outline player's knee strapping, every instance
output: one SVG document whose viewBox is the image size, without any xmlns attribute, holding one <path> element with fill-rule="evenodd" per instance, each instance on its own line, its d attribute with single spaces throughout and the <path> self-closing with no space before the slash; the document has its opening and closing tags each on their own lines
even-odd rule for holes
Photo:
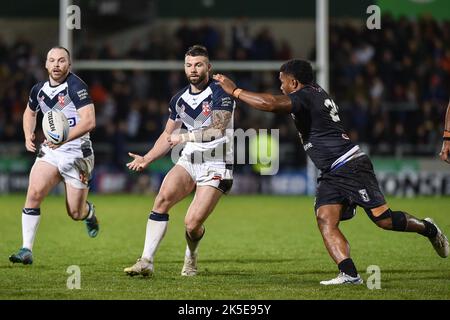
<svg viewBox="0 0 450 320">
<path fill-rule="evenodd" d="M 376 223 L 379 221 L 386 219 L 391 218 L 392 222 L 392 230 L 397 231 L 405 231 L 407 227 L 407 219 L 405 213 L 401 211 L 393 211 L 390 209 L 388 209 L 380 215 L 378 216 L 374 216 L 371 211 L 370 209 L 365 209 L 366 212 L 372 221 Z"/>
</svg>

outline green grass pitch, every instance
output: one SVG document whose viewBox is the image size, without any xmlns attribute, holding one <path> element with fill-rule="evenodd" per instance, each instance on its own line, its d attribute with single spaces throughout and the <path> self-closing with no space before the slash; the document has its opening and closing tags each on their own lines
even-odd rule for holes
<svg viewBox="0 0 450 320">
<path fill-rule="evenodd" d="M 312 212 L 313 198 L 303 197 L 249 196 L 224 196 L 206 223 L 206 233 L 200 247 L 198 277 L 186 278 L 180 276 L 185 247 L 183 219 L 191 198 L 182 201 L 171 210 L 169 229 L 155 259 L 155 274 L 152 278 L 128 277 L 123 274 L 123 268 L 133 264 L 142 252 L 147 218 L 153 202 L 153 197 L 132 195 L 90 196 L 95 205 L 102 228 L 99 235 L 95 240 L 88 237 L 83 223 L 73 221 L 67 216 L 63 197 L 52 196 L 47 198 L 41 207 L 42 216 L 34 249 L 34 262 L 32 266 L 12 265 L 7 257 L 21 246 L 21 211 L 25 195 L 0 196 L 0 299 L 231 299 L 411 299 L 450 299 L 450 260 L 438 257 L 428 240 L 415 234 L 402 234 L 378 229 L 367 217 L 363 210 L 358 209 L 357 217 L 340 225 L 350 243 L 352 256 L 365 282 L 371 274 L 366 272 L 368 265 L 378 265 L 381 271 L 381 289 L 370 290 L 366 285 L 356 286 L 322 287 L 318 282 L 337 275 L 337 269 L 325 249 Z M 392 208 L 409 212 L 421 218 L 431 216 L 446 233 L 450 235 L 450 198 L 428 198 L 388 199 Z M 79 266 L 81 271 L 81 289 L 68 290 L 66 285 L 69 275 L 66 269 L 72 265 Z"/>
</svg>

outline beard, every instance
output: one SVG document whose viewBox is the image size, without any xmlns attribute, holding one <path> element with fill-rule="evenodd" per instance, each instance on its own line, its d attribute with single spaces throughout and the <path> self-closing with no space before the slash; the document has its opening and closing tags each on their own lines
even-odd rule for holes
<svg viewBox="0 0 450 320">
<path fill-rule="evenodd" d="M 58 82 L 68 76 L 68 71 L 67 69 L 64 73 L 61 69 L 59 71 L 61 72 L 54 74 L 53 70 L 49 72 L 48 73 L 50 78 L 55 81 Z"/>
<path fill-rule="evenodd" d="M 198 74 L 198 77 L 197 78 L 193 78 L 190 76 L 188 76 L 188 80 L 191 84 L 196 85 L 203 82 L 206 78 L 207 74 Z"/>
</svg>

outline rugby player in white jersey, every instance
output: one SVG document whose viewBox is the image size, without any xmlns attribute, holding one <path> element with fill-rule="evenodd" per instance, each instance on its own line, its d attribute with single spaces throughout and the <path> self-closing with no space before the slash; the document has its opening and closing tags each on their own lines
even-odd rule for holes
<svg viewBox="0 0 450 320">
<path fill-rule="evenodd" d="M 80 78 L 70 72 L 71 64 L 70 52 L 65 48 L 58 46 L 50 49 L 48 53 L 45 66 L 48 72 L 49 80 L 37 83 L 31 90 L 28 104 L 23 116 L 23 126 L 26 150 L 30 152 L 37 152 L 35 137 L 36 120 L 39 110 L 44 113 L 50 110 L 61 110 L 69 120 L 70 128 L 68 139 L 62 144 L 55 145 L 48 141 L 44 141 L 37 153 L 37 157 L 29 175 L 29 184 L 24 207 L 22 211 L 22 229 L 23 243 L 21 248 L 17 253 L 10 255 L 9 260 L 14 263 L 31 264 L 33 260 L 32 249 L 40 219 L 40 205 L 49 192 L 61 181 L 65 183 L 67 213 L 74 220 L 85 220 L 89 237 L 94 237 L 98 234 L 99 228 L 93 204 L 87 201 L 91 173 L 94 166 L 94 155 L 89 133 L 95 126 L 95 113 L 94 106 L 88 92 L 88 87 Z"/>
<path fill-rule="evenodd" d="M 232 185 L 232 173 L 233 151 L 232 146 L 234 101 L 210 76 L 211 66 L 206 48 L 196 44 L 186 52 L 184 65 L 186 76 L 190 84 L 177 93 L 170 101 L 170 114 L 165 129 L 149 152 L 143 156 L 129 153 L 133 160 L 126 165 L 130 170 L 140 171 L 157 159 L 165 155 L 178 144 L 186 144 L 178 161 L 165 177 L 155 201 L 147 223 L 145 242 L 143 253 L 134 265 L 124 269 L 125 274 L 149 276 L 153 273 L 154 255 L 166 232 L 169 218 L 169 210 L 178 202 L 187 196 L 195 189 L 195 195 L 185 215 L 185 236 L 187 243 L 183 267 L 181 272 L 181 276 L 193 276 L 197 274 L 198 245 L 205 232 L 203 224 L 218 202 L 221 196 L 229 191 Z M 181 133 L 177 131 L 184 124 L 189 132 Z"/>
</svg>

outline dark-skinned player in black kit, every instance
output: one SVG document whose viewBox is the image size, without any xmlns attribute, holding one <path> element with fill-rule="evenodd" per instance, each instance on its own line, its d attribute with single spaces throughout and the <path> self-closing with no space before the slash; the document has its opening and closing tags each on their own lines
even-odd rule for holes
<svg viewBox="0 0 450 320">
<path fill-rule="evenodd" d="M 346 134 L 341 123 L 338 107 L 327 93 L 313 81 L 313 72 L 311 64 L 307 61 L 294 59 L 283 64 L 280 69 L 279 77 L 283 95 L 250 92 L 237 87 L 235 83 L 221 73 L 214 76 L 225 92 L 244 102 L 253 108 L 264 111 L 291 114 L 305 150 L 317 168 L 321 170 L 316 191 L 315 215 L 325 245 L 331 257 L 338 266 L 339 272 L 338 277 L 319 283 L 323 285 L 358 284 L 363 282 L 350 255 L 349 243 L 339 228 L 340 221 L 352 218 L 356 212 L 356 206 L 362 207 L 373 222 L 380 228 L 401 232 L 414 232 L 428 238 L 439 256 L 446 258 L 449 253 L 449 244 L 445 235 L 431 218 L 419 219 L 403 211 L 394 211 L 390 209 L 379 187 L 370 159 Z"/>
</svg>

